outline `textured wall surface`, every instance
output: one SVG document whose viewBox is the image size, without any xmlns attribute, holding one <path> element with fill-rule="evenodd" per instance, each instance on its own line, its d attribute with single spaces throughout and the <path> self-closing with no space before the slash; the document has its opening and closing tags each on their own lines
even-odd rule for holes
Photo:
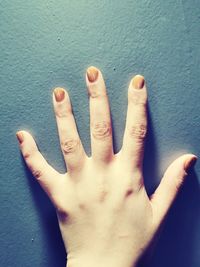
<svg viewBox="0 0 200 267">
<path fill-rule="evenodd" d="M 145 182 L 148 192 L 152 191 L 159 182 L 166 167 L 175 157 L 185 152 L 190 152 L 200 156 L 200 72 L 199 68 L 200 50 L 200 36 L 199 32 L 200 18 L 200 0 L 175 0 L 159 1 L 141 0 L 107 1 L 81 0 L 77 1 L 61 0 L 38 0 L 32 1 L 22 0 L 8 1 L 0 1 L 0 88 L 1 92 L 0 103 L 0 211 L 0 266 L 5 267 L 65 267 L 65 254 L 53 206 L 26 168 L 20 154 L 14 132 L 20 129 L 28 129 L 35 137 L 40 149 L 51 164 L 61 172 L 65 170 L 60 150 L 51 97 L 52 89 L 57 86 L 62 86 L 68 89 L 81 138 L 88 154 L 90 153 L 88 101 L 84 77 L 86 68 L 91 65 L 99 67 L 103 72 L 106 82 L 110 101 L 114 132 L 115 152 L 120 149 L 124 130 L 127 101 L 127 89 L 129 81 L 134 74 L 140 73 L 144 75 L 148 84 L 149 104 L 149 128 L 146 146 L 145 163 Z M 190 174 L 168 216 L 163 233 L 150 262 L 144 267 L 200 267 L 200 190 L 199 183 L 200 163 L 198 162 L 194 171 Z"/>
</svg>

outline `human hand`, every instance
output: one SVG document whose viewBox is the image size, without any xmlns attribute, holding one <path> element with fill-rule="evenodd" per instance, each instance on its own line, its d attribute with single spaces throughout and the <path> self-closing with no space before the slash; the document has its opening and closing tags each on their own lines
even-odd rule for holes
<svg viewBox="0 0 200 267">
<path fill-rule="evenodd" d="M 175 160 L 167 169 L 158 187 L 149 199 L 144 186 L 142 169 L 145 138 L 147 130 L 147 117 L 146 113 L 147 95 L 146 84 L 142 76 L 137 75 L 131 80 L 128 90 L 128 106 L 125 131 L 121 150 L 115 155 L 113 151 L 112 131 L 109 105 L 105 85 L 101 71 L 94 67 L 87 69 L 86 82 L 90 99 L 90 114 L 91 146 L 92 156 L 88 157 L 85 152 L 78 133 L 69 98 L 67 91 L 61 88 L 55 88 L 53 96 L 53 101 L 62 151 L 68 172 L 62 175 L 50 166 L 39 151 L 33 138 L 27 131 L 21 131 L 17 133 L 21 151 L 28 167 L 48 195 L 55 207 L 62 236 L 67 252 L 67 267 L 128 267 L 135 266 L 138 259 L 150 243 L 164 219 L 184 180 L 190 167 L 196 162 L 197 157 L 192 154 L 185 154 Z"/>
</svg>

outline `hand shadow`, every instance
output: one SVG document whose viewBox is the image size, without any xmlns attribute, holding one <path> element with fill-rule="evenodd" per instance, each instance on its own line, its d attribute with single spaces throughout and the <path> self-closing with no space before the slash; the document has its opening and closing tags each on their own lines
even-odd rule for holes
<svg viewBox="0 0 200 267">
<path fill-rule="evenodd" d="M 30 189 L 35 205 L 39 218 L 42 236 L 44 241 L 45 248 L 48 252 L 48 259 L 45 259 L 46 267 L 62 267 L 66 266 L 66 255 L 64 245 L 61 236 L 58 223 L 55 209 L 53 205 L 46 194 L 35 179 L 27 167 L 22 157 L 24 163 L 24 167 Z"/>
<path fill-rule="evenodd" d="M 138 267 L 180 267 L 185 267 L 192 266 L 192 262 L 194 261 L 195 236 L 199 228 L 200 218 L 200 191 L 199 184 L 196 173 L 192 170 L 186 179 L 180 191 L 167 216 L 158 240 L 157 241 L 153 250 L 153 252 L 150 247 L 143 256 L 139 262 Z"/>
<path fill-rule="evenodd" d="M 186 267 L 191 266 L 194 259 L 195 235 L 199 229 L 200 217 L 200 189 L 197 176 L 194 170 L 191 170 L 171 207 L 163 225 L 160 230 L 158 237 L 155 241 L 155 243 L 148 248 L 138 263 L 138 267 Z M 156 150 L 152 124 L 151 123 L 150 114 L 148 114 L 149 118 L 148 117 L 149 126 L 144 159 L 144 180 L 148 195 L 151 195 L 157 186 L 155 181 L 159 181 L 158 176 L 157 162 L 158 160 Z"/>
<path fill-rule="evenodd" d="M 158 161 L 157 149 L 156 144 L 157 144 L 152 123 L 150 109 L 148 102 L 147 104 L 147 111 L 148 129 L 146 138 L 144 154 L 143 167 L 144 184 L 148 195 L 151 195 L 155 190 L 157 186 L 157 181 L 159 181 Z"/>
</svg>

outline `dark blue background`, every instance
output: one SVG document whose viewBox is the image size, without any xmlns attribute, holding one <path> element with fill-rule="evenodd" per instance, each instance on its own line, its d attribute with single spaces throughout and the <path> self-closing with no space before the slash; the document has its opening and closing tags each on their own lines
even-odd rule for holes
<svg viewBox="0 0 200 267">
<path fill-rule="evenodd" d="M 57 86 L 62 86 L 68 89 L 81 138 L 88 154 L 90 153 L 88 101 L 84 76 L 86 68 L 91 65 L 97 66 L 104 74 L 110 100 L 114 131 L 115 152 L 121 148 L 127 104 L 127 87 L 132 76 L 139 73 L 144 75 L 148 84 L 149 104 L 149 127 L 145 158 L 145 182 L 149 194 L 158 184 L 164 171 L 170 162 L 185 151 L 200 156 L 200 73 L 199 69 L 200 47 L 199 27 L 200 23 L 200 0 L 186 0 L 150 1 L 145 0 L 105 1 L 82 0 L 78 1 L 16 0 L 15 1 L 0 1 L 0 88 L 1 92 L 0 103 L 0 202 L 1 206 L 0 245 L 0 266 L 5 267 L 17 266 L 30 267 L 34 266 L 49 267 L 65 267 L 65 254 L 56 219 L 54 208 L 26 168 L 22 159 L 14 133 L 20 129 L 27 129 L 34 135 L 41 151 L 52 165 L 61 172 L 65 170 L 60 150 L 51 97 L 52 89 Z M 168 216 L 163 233 L 150 262 L 144 267 L 200 267 L 200 194 L 199 179 L 200 163 L 196 164 L 195 171 L 190 174 Z"/>
</svg>

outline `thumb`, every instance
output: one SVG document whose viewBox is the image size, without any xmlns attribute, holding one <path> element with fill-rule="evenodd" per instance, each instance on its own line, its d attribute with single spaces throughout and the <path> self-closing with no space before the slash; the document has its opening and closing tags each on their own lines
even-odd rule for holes
<svg viewBox="0 0 200 267">
<path fill-rule="evenodd" d="M 30 133 L 26 131 L 20 131 L 16 133 L 16 134 L 22 154 L 23 157 L 29 169 L 40 184 L 41 186 L 48 195 L 54 204 L 54 202 L 55 202 L 52 196 L 55 195 L 55 190 L 57 190 L 58 184 L 58 180 L 59 174 L 53 167 L 49 165 L 43 156 L 39 151 L 35 141 Z"/>
<path fill-rule="evenodd" d="M 160 223 L 164 218 L 167 212 L 178 193 L 180 188 L 184 181 L 186 176 L 187 176 L 188 172 L 195 164 L 197 160 L 197 157 L 193 154 L 184 154 L 176 159 L 176 160 L 172 162 L 165 172 L 163 177 L 159 185 L 154 193 L 150 198 L 152 206 L 154 213 L 154 218 L 156 222 Z"/>
</svg>

